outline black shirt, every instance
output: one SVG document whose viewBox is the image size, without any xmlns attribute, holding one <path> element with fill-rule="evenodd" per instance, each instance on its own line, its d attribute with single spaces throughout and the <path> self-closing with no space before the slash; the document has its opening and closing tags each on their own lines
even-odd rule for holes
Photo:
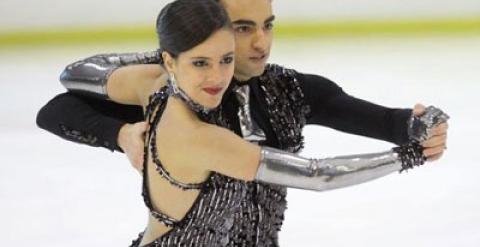
<svg viewBox="0 0 480 247">
<path fill-rule="evenodd" d="M 310 105 L 311 112 L 307 120 L 307 124 L 321 125 L 345 132 L 374 138 L 398 144 L 402 144 L 408 142 L 407 127 L 407 122 L 412 113 L 410 109 L 389 108 L 374 104 L 348 95 L 335 83 L 323 77 L 315 75 L 298 73 L 297 78 L 305 96 L 305 103 Z M 123 124 L 139 122 L 144 120 L 142 108 L 138 106 L 121 105 L 110 101 L 100 100 L 68 92 L 56 96 L 41 109 L 37 116 L 37 126 L 65 139 L 94 146 L 102 146 L 111 150 L 121 151 L 117 142 L 118 133 Z M 275 147 L 277 146 L 275 135 L 267 117 L 265 98 L 256 77 L 247 81 L 251 88 L 250 103 L 252 117 L 265 132 L 267 139 L 264 145 Z M 228 117 L 232 121 L 233 131 L 240 135 L 240 128 L 237 115 L 238 103 L 231 93 L 227 93 L 222 103 Z"/>
</svg>

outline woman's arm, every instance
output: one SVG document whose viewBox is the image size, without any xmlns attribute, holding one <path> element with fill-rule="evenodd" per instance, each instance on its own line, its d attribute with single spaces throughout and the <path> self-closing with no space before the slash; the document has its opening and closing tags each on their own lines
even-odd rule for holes
<svg viewBox="0 0 480 247">
<path fill-rule="evenodd" d="M 68 90 L 95 97 L 105 99 L 109 98 L 119 103 L 139 105 L 138 96 L 147 88 L 156 82 L 165 73 L 159 64 L 160 60 L 160 54 L 156 51 L 151 52 L 115 54 L 102 54 L 93 56 L 68 65 L 62 73 L 60 79 L 62 83 Z"/>
<path fill-rule="evenodd" d="M 191 141 L 193 148 L 189 150 L 186 162 L 190 167 L 200 167 L 232 177 L 248 181 L 256 180 L 290 187 L 321 191 L 353 185 L 376 179 L 397 171 L 402 171 L 423 164 L 425 160 L 420 145 L 416 143 L 396 148 L 385 152 L 344 156 L 321 159 L 310 159 L 276 149 L 257 146 L 247 142 L 225 129 L 209 125 L 198 130 Z M 431 118 L 418 119 L 427 127 L 422 132 L 428 133 L 429 129 L 433 128 L 449 118 L 437 108 L 431 108 L 425 115 L 435 116 Z"/>
<path fill-rule="evenodd" d="M 166 85 L 167 75 L 159 72 L 160 65 L 153 66 L 151 65 L 131 65 L 133 66 L 124 67 L 117 70 L 110 76 L 107 85 L 107 92 L 108 98 L 117 103 L 133 105 L 147 105 L 149 96 L 161 87 Z"/>
</svg>

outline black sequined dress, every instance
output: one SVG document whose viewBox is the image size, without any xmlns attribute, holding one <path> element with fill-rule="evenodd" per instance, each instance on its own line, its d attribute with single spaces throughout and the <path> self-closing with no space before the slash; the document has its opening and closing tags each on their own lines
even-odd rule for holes
<svg viewBox="0 0 480 247">
<path fill-rule="evenodd" d="M 155 135 L 155 130 L 165 107 L 168 97 L 166 86 L 152 95 L 145 115 L 150 125 L 149 139 L 146 143 L 145 154 L 146 158 L 150 151 L 158 172 L 174 186 L 187 190 L 200 190 L 199 195 L 189 211 L 184 218 L 178 221 L 161 212 L 155 210 L 150 200 L 147 175 L 144 174 L 143 193 L 144 200 L 152 215 L 161 222 L 173 229 L 145 246 L 151 247 L 164 246 L 278 246 L 278 236 L 284 217 L 284 212 L 286 208 L 286 187 L 279 186 L 256 182 L 243 182 L 214 172 L 205 182 L 198 184 L 187 184 L 181 183 L 172 178 L 160 163 L 156 150 Z M 302 148 L 303 142 L 301 131 L 306 122 L 306 118 L 309 111 L 303 100 L 303 93 L 295 76 L 297 72 L 275 65 L 268 65 L 264 74 L 258 78 L 258 85 L 260 89 L 261 96 L 265 99 L 263 107 L 266 111 L 270 124 L 275 136 L 275 140 L 268 140 L 274 142 L 278 148 L 293 152 L 297 152 Z M 229 118 L 224 112 L 223 105 L 207 117 L 200 116 L 203 120 L 231 129 Z M 139 237 L 133 241 L 131 247 L 138 247 L 144 234 L 142 232 Z M 144 166 L 144 173 L 148 173 L 145 159 Z"/>
</svg>

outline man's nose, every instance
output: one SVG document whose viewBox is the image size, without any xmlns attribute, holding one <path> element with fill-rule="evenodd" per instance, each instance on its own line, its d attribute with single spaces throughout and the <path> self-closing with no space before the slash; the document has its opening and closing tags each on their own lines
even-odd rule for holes
<svg viewBox="0 0 480 247">
<path fill-rule="evenodd" d="M 268 46 L 268 39 L 266 34 L 264 30 L 262 29 L 258 29 L 254 34 L 255 36 L 252 43 L 253 48 L 258 51 L 263 53 L 267 50 Z"/>
</svg>

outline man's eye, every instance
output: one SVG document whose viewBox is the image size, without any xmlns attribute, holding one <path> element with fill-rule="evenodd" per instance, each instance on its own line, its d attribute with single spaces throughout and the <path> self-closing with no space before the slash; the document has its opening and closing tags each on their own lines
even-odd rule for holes
<svg viewBox="0 0 480 247">
<path fill-rule="evenodd" d="M 238 26 L 240 27 L 236 27 L 235 30 L 237 32 L 241 33 L 245 33 L 250 31 L 250 27 L 248 26 Z"/>
<path fill-rule="evenodd" d="M 272 23 L 268 23 L 265 25 L 265 29 L 270 30 L 272 30 L 274 26 L 274 24 Z"/>
<path fill-rule="evenodd" d="M 220 62 L 223 64 L 229 64 L 233 62 L 234 58 L 232 57 L 226 57 Z"/>
<path fill-rule="evenodd" d="M 208 65 L 209 64 L 205 61 L 194 61 L 192 64 L 197 67 L 204 67 Z"/>
</svg>

